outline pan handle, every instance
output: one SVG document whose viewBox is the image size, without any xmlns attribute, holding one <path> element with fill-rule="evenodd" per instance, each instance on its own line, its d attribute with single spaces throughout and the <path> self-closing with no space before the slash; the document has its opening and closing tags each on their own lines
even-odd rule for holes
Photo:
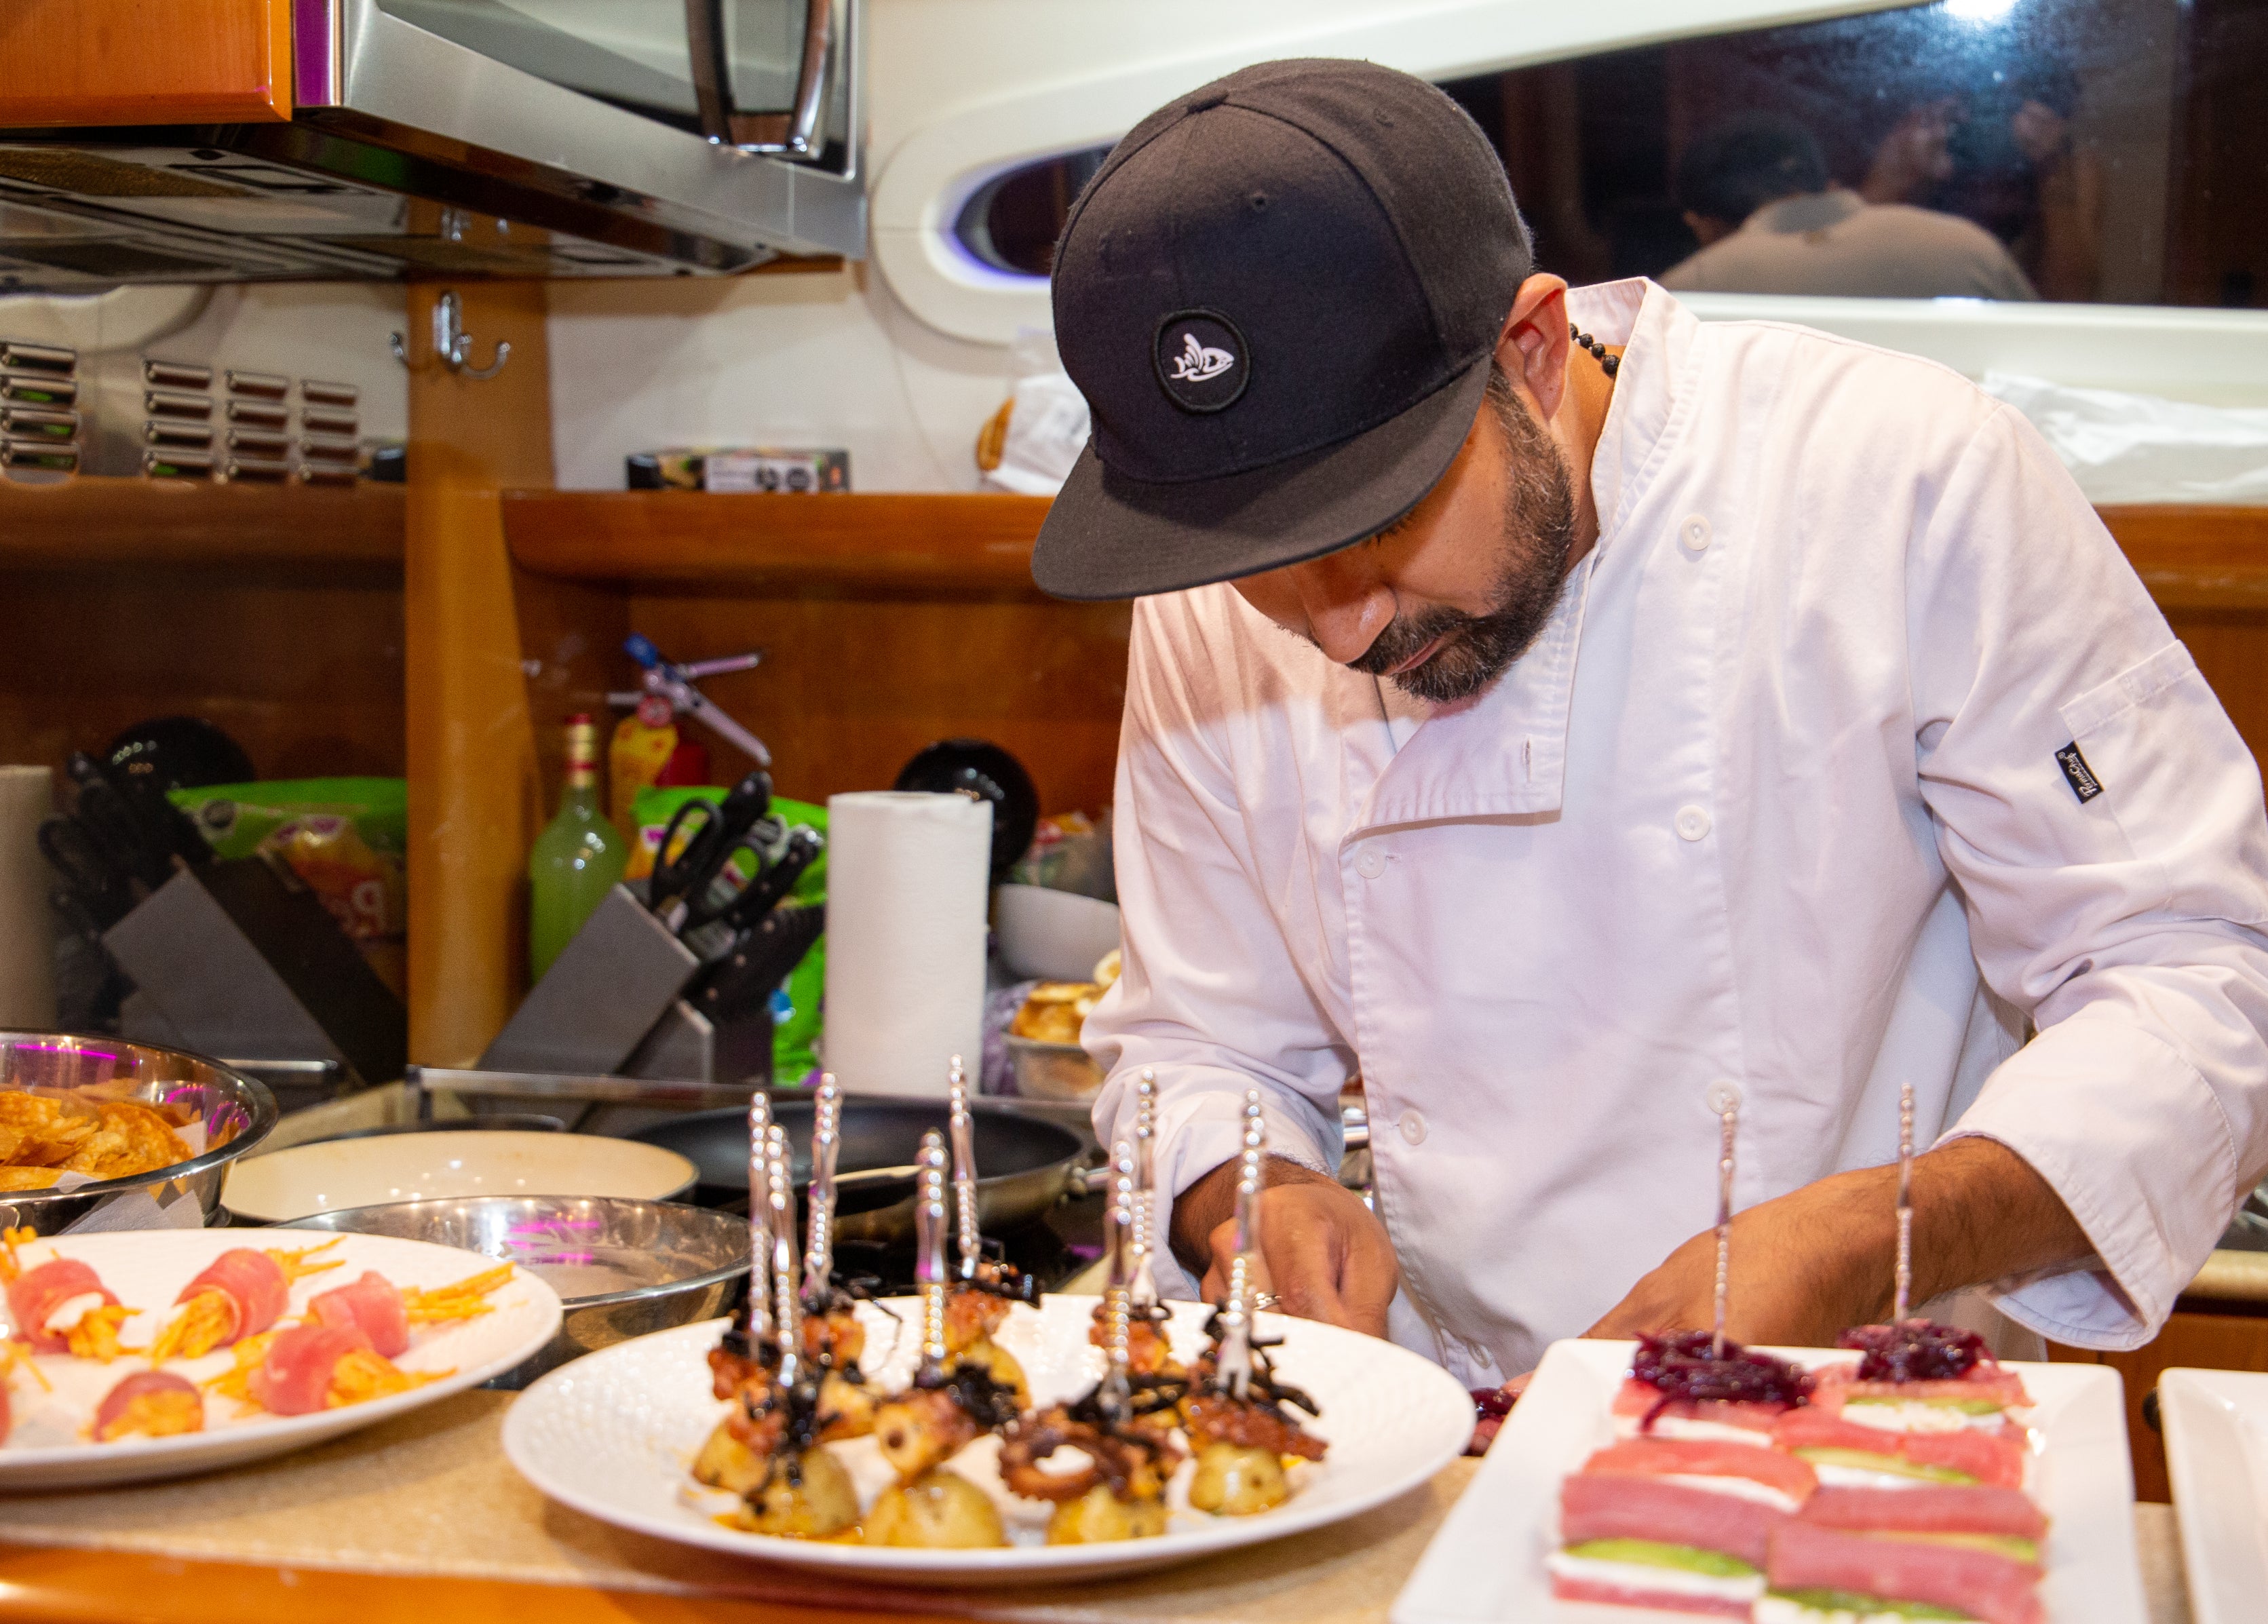
<svg viewBox="0 0 2268 1624">
<path fill-rule="evenodd" d="M 1073 1170 L 1067 1181 L 1068 1192 L 1075 1196 L 1091 1195 L 1107 1191 L 1111 1175 L 1108 1158 L 1098 1150 L 1094 1154 L 1101 1158 L 1091 1165 Z M 1344 1148 L 1349 1152 L 1369 1148 L 1370 1130 L 1366 1107 L 1350 1104 L 1342 1107 L 1341 1115 Z"/>
</svg>

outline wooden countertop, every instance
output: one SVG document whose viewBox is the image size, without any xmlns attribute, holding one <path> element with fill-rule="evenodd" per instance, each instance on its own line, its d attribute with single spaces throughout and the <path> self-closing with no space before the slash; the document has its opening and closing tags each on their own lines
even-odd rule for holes
<svg viewBox="0 0 2268 1624">
<path fill-rule="evenodd" d="M 497 1438 L 509 1395 L 475 1392 L 292 1457 L 178 1482 L 0 1499 L 0 1624 L 455 1624 L 526 1615 L 551 1624 L 914 1624 L 983 1619 L 1034 1624 L 1383 1624 L 1394 1598 L 1478 1462 L 1455 1461 L 1425 1488 L 1366 1515 L 1327 1528 L 1149 1575 L 1073 1585 L 958 1591 L 853 1585 L 623 1532 L 542 1500 L 504 1462 Z M 2135 1516 L 2151 1624 L 2190 1624 L 2175 1524 L 2169 1507 L 2141 1505 Z"/>
</svg>

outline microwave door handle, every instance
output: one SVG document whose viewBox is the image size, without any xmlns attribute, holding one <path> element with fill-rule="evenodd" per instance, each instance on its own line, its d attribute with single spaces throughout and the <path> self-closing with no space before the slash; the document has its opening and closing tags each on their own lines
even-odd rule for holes
<svg viewBox="0 0 2268 1624">
<path fill-rule="evenodd" d="M 692 76 L 702 131 L 709 139 L 755 153 L 784 153 L 799 158 L 814 154 L 826 95 L 828 60 L 832 34 L 832 0 L 806 0 L 806 23 L 797 88 L 791 108 L 784 114 L 739 114 L 733 109 L 730 64 L 725 48 L 725 0 L 686 0 L 687 30 Z"/>
</svg>

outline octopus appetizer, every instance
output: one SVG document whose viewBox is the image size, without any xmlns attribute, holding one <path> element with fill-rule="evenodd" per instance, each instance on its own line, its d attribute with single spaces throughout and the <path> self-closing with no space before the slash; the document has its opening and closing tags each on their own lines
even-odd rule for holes
<svg viewBox="0 0 2268 1624">
<path fill-rule="evenodd" d="M 1256 1094 L 1248 1094 L 1236 1211 L 1236 1245 L 1226 1298 L 1208 1325 L 1211 1345 L 1190 1378 L 1189 1394 L 1181 1406 L 1182 1421 L 1197 1456 L 1189 1498 L 1193 1509 L 1223 1516 L 1249 1516 L 1283 1504 L 1292 1493 L 1285 1466 L 1300 1459 L 1322 1460 L 1328 1446 L 1303 1429 L 1292 1411 L 1314 1418 L 1320 1412 L 1314 1400 L 1277 1378 L 1264 1342 L 1256 1338 L 1253 1290 L 1260 1253 L 1259 1204 L 1264 1129 Z"/>
<path fill-rule="evenodd" d="M 874 1435 L 882 1456 L 900 1480 L 878 1497 L 867 1517 L 865 1536 L 867 1544 L 954 1549 L 1005 1545 L 1005 1531 L 993 1501 L 946 1464 L 976 1438 L 1012 1425 L 1019 1411 L 1015 1387 L 994 1376 L 992 1365 L 967 1343 L 959 1357 L 947 1351 L 951 1295 L 946 1260 L 945 1147 L 934 1130 L 924 1137 L 917 1203 L 917 1263 L 923 1307 L 922 1359 L 912 1385 L 884 1403 L 876 1411 Z M 963 1205 L 965 1264 L 975 1216 L 973 1180 Z"/>
<path fill-rule="evenodd" d="M 288 1305 L 291 1285 L 298 1279 L 342 1266 L 343 1260 L 308 1260 L 340 1243 L 335 1239 L 298 1251 L 236 1248 L 224 1253 L 184 1287 L 174 1304 L 180 1311 L 145 1351 L 153 1365 L 174 1358 L 197 1358 L 219 1348 L 232 1348 L 276 1326 Z"/>
<path fill-rule="evenodd" d="M 1032 1403 L 1028 1381 L 1018 1361 L 993 1339 L 1017 1302 L 1035 1306 L 1040 1298 L 1035 1282 L 1001 1259 L 986 1257 L 979 1224 L 979 1207 L 974 1157 L 974 1119 L 968 1108 L 966 1077 L 956 1056 L 949 1077 L 949 1122 L 958 1260 L 946 1297 L 945 1341 L 947 1356 L 956 1363 L 981 1365 L 998 1385 L 1013 1391 L 1020 1411 Z"/>
<path fill-rule="evenodd" d="M 8 1312 L 18 1337 L 32 1353 L 65 1353 L 106 1363 L 131 1350 L 122 1346 L 118 1334 L 124 1320 L 140 1311 L 122 1306 L 90 1266 L 78 1260 L 57 1257 L 26 1269 L 21 1263 L 20 1248 L 33 1238 L 29 1231 L 18 1229 L 0 1236 L 0 1281 L 5 1283 Z"/>
<path fill-rule="evenodd" d="M 751 1101 L 750 1220 L 753 1263 L 747 1321 L 730 1331 L 709 1356 L 714 1394 L 733 1405 L 703 1446 L 691 1468 L 696 1482 L 736 1495 L 742 1504 L 724 1521 L 747 1532 L 806 1539 L 838 1538 L 857 1526 L 860 1507 L 848 1473 L 825 1444 L 828 1435 L 850 1436 L 872 1421 L 856 1363 L 865 1336 L 852 1312 L 823 1300 L 806 1321 L 797 1277 L 794 1211 L 784 1130 L 770 1122 L 768 1099 L 760 1092 Z M 829 1077 L 820 1090 L 814 1148 L 813 1268 L 826 1293 L 834 1128 L 840 1095 Z"/>
<path fill-rule="evenodd" d="M 1183 1457 L 1171 1429 L 1171 1400 L 1147 1413 L 1130 1407 L 1113 1416 L 1100 1387 L 1072 1405 L 1057 1406 L 1021 1417 L 1007 1433 L 1000 1451 L 1000 1472 L 1004 1483 L 1019 1496 L 1056 1503 L 1046 1535 L 1049 1544 L 1085 1544 L 1152 1537 L 1165 1533 L 1169 1518 L 1165 1490 Z M 1058 1466 L 1053 1459 L 1064 1449 L 1084 1458 L 1084 1465 Z"/>
</svg>

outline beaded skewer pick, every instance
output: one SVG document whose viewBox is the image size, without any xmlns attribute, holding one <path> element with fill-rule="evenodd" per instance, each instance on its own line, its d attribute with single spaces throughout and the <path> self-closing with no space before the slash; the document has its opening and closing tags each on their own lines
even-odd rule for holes
<svg viewBox="0 0 2268 1624">
<path fill-rule="evenodd" d="M 780 1351 L 779 1374 L 783 1385 L 793 1385 L 801 1349 L 800 1308 L 797 1283 L 795 1196 L 790 1171 L 784 1128 L 775 1122 L 768 1132 L 767 1150 L 770 1221 L 772 1228 L 771 1288 L 776 1302 L 777 1330 Z M 751 1287 L 755 1290 L 762 1270 L 760 1264 Z"/>
<path fill-rule="evenodd" d="M 824 1073 L 814 1094 L 814 1130 L 806 1248 L 802 1290 L 806 1310 L 823 1312 L 832 1296 L 832 1221 L 836 1197 L 835 1180 L 840 1146 L 841 1091 L 831 1073 Z"/>
<path fill-rule="evenodd" d="M 916 1277 L 922 1306 L 921 1365 L 924 1375 L 941 1374 L 946 1358 L 946 1301 L 949 1280 L 946 1256 L 947 1217 L 945 1188 L 947 1161 L 943 1135 L 932 1128 L 924 1134 L 917 1162 Z"/>
<path fill-rule="evenodd" d="M 1105 1222 L 1108 1268 L 1102 1305 L 1106 1371 L 1100 1391 L 1104 1412 L 1115 1422 L 1130 1417 L 1132 1400 L 1129 1376 L 1135 1189 L 1134 1157 L 1130 1145 L 1122 1139 L 1113 1149 L 1110 1207 Z"/>
<path fill-rule="evenodd" d="M 1730 1230 L 1734 1187 L 1736 1126 L 1740 1096 L 1738 1088 L 1729 1083 L 1719 1083 L 1710 1091 L 1708 1106 L 1719 1116 L 1719 1207 L 1717 1224 L 1714 1290 L 1714 1317 L 1710 1356 L 1721 1359 L 1726 1340 L 1726 1326 L 1729 1279 Z"/>
<path fill-rule="evenodd" d="M 961 1058 L 958 1054 L 952 1056 L 949 1073 L 949 1119 L 952 1154 L 952 1171 L 959 1253 L 958 1277 L 968 1282 L 976 1279 L 981 1248 L 972 1117 L 968 1106 L 968 1088 Z"/>
<path fill-rule="evenodd" d="M 1255 1278 L 1261 1254 L 1259 1198 L 1263 1186 L 1262 1154 L 1265 1144 L 1265 1125 L 1257 1089 L 1247 1092 L 1244 1112 L 1245 1127 L 1236 1198 L 1234 1251 L 1225 1302 L 1220 1306 L 1220 1331 L 1216 1378 L 1221 1387 L 1239 1400 L 1247 1397 L 1252 1375 Z"/>
<path fill-rule="evenodd" d="M 1893 1326 L 1904 1322 L 1909 1316 L 1911 1280 L 1911 1244 L 1912 1214 L 1911 1179 L 1913 1152 L 1914 1093 L 1911 1080 L 1901 1085 L 1899 1157 L 1896 1201 L 1896 1252 L 1894 1279 Z"/>
<path fill-rule="evenodd" d="M 752 1094 L 748 1114 L 749 1144 L 748 1178 L 749 1185 L 748 1219 L 751 1270 L 747 1304 L 747 1333 L 752 1352 L 774 1334 L 770 1294 L 764 1285 L 765 1270 L 771 1253 L 771 1237 L 768 1139 L 770 1124 L 768 1096 L 760 1090 Z"/>
<path fill-rule="evenodd" d="M 1148 1310 L 1161 1301 L 1155 1280 L 1155 1216 L 1156 1200 L 1155 1137 L 1156 1082 L 1153 1070 L 1145 1068 L 1138 1078 L 1136 1121 L 1134 1134 L 1134 1205 L 1131 1237 L 1132 1248 L 1131 1300 L 1137 1309 Z"/>
</svg>

